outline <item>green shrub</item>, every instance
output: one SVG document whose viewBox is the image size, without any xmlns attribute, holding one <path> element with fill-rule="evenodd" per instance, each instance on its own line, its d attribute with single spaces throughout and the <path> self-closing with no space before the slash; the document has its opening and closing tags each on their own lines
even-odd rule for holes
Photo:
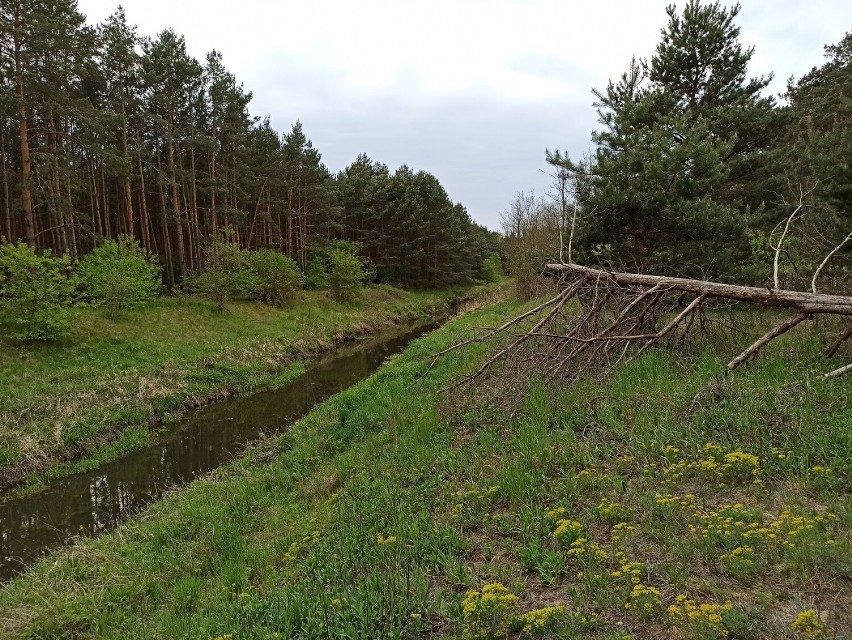
<svg viewBox="0 0 852 640">
<path fill-rule="evenodd" d="M 137 240 L 128 236 L 119 236 L 118 240 L 108 240 L 82 259 L 77 268 L 77 275 L 86 295 L 92 302 L 105 308 L 111 316 L 129 307 L 143 303 L 153 298 L 159 291 L 161 284 L 161 273 L 155 256 L 140 246 Z"/>
<path fill-rule="evenodd" d="M 226 311 L 226 302 L 242 297 L 246 298 L 254 296 L 262 289 L 261 279 L 249 268 L 249 252 L 243 249 L 236 243 L 231 241 L 227 232 L 210 240 L 204 251 L 201 271 L 192 280 L 191 284 L 195 289 L 215 302 L 219 311 Z"/>
<path fill-rule="evenodd" d="M 55 256 L 49 250 L 39 254 L 26 243 L 11 244 L 3 242 L 0 246 L 0 321 L 10 336 L 22 341 L 53 340 L 65 335 L 70 330 L 72 313 L 70 307 L 75 285 L 71 272 L 71 264 L 68 255 Z"/>
<path fill-rule="evenodd" d="M 277 306 L 283 306 L 291 300 L 294 294 L 302 285 L 302 275 L 295 261 L 288 257 L 273 250 L 263 249 L 248 253 L 247 262 L 247 267 L 257 280 L 256 297 L 266 303 Z"/>
<path fill-rule="evenodd" d="M 305 287 L 310 290 L 325 289 L 331 287 L 331 273 L 333 269 L 333 254 L 340 252 L 346 253 L 356 257 L 360 255 L 361 246 L 357 243 L 344 240 L 332 240 L 313 244 L 309 249 L 305 278 Z M 363 276 L 362 283 L 370 279 L 370 274 L 365 260 L 361 258 Z"/>
<path fill-rule="evenodd" d="M 360 293 L 366 277 L 363 261 L 359 256 L 340 249 L 334 249 L 330 255 L 331 267 L 329 273 L 329 284 L 334 298 L 339 301 L 346 302 L 354 300 Z"/>
<path fill-rule="evenodd" d="M 309 259 L 304 280 L 306 289 L 312 290 L 316 290 L 328 288 L 329 284 L 329 278 L 328 267 L 324 258 L 319 256 L 315 256 Z"/>
<path fill-rule="evenodd" d="M 479 279 L 480 279 L 487 283 L 494 283 L 499 281 L 503 273 L 502 262 L 500 257 L 498 254 L 494 253 L 483 260 L 479 273 Z"/>
</svg>

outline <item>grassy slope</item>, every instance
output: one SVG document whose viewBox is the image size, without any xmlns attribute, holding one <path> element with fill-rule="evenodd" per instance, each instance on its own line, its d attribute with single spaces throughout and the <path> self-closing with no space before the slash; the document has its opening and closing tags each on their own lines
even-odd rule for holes
<svg viewBox="0 0 852 640">
<path fill-rule="evenodd" d="M 151 509 L 145 516 L 96 541 L 85 541 L 47 560 L 0 591 L 0 633 L 14 638 L 232 638 L 461 636 L 479 621 L 499 628 L 510 616 L 477 616 L 484 603 L 474 594 L 465 601 L 465 591 L 498 581 L 518 597 L 522 613 L 552 605 L 566 609 L 549 619 L 541 633 L 567 638 L 723 638 L 804 638 L 790 629 L 799 612 L 819 608 L 838 637 L 852 632 L 852 553 L 850 549 L 852 450 L 849 380 L 819 381 L 823 368 L 804 332 L 768 349 L 757 363 L 727 380 L 718 379 L 729 345 L 682 363 L 658 351 L 622 368 L 608 384 L 585 382 L 555 396 L 534 385 L 525 397 L 525 410 L 509 418 L 496 409 L 438 414 L 435 392 L 450 376 L 470 369 L 483 354 L 480 346 L 448 355 L 422 380 L 429 354 L 450 343 L 459 328 L 494 324 L 518 309 L 506 304 L 464 317 L 414 345 L 376 375 L 324 404 L 284 435 Z M 709 606 L 689 618 L 665 610 L 680 597 Z M 508 613 L 515 601 L 506 597 L 490 601 Z M 730 553 L 747 545 L 753 552 Z"/>
<path fill-rule="evenodd" d="M 101 458 L 143 443 L 149 435 L 146 425 L 173 417 L 189 405 L 205 403 L 219 395 L 284 382 L 300 371 L 293 359 L 308 356 L 346 338 L 377 330 L 398 321 L 433 313 L 462 291 L 405 292 L 387 287 L 368 288 L 359 304 L 339 305 L 320 292 L 307 292 L 292 307 L 281 310 L 257 303 L 232 303 L 229 313 L 218 313 L 210 302 L 193 298 L 162 298 L 113 322 L 96 311 L 83 311 L 70 337 L 59 344 L 27 345 L 0 342 L 0 473 L 70 446 L 77 455 L 97 450 Z M 103 451 L 104 433 L 109 441 L 122 429 L 121 439 Z"/>
</svg>

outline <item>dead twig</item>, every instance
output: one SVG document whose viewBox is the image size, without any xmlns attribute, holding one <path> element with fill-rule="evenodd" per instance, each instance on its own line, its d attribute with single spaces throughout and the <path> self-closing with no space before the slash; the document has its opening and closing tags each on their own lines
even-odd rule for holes
<svg viewBox="0 0 852 640">
<path fill-rule="evenodd" d="M 834 370 L 823 375 L 823 379 L 829 379 L 841 376 L 848 372 L 852 371 L 852 363 Z"/>
<path fill-rule="evenodd" d="M 727 366 L 728 371 L 732 371 L 751 358 L 755 357 L 761 348 L 774 339 L 785 333 L 803 321 L 810 318 L 810 315 L 806 313 L 801 313 L 796 316 L 781 323 L 765 334 L 746 349 L 730 362 Z"/>
</svg>

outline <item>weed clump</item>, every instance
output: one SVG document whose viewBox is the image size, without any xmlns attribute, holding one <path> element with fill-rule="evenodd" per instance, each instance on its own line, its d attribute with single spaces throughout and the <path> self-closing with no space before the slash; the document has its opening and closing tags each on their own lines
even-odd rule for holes
<svg viewBox="0 0 852 640">
<path fill-rule="evenodd" d="M 810 609 L 799 614 L 791 625 L 791 630 L 795 633 L 796 637 L 805 640 L 823 640 L 831 637 L 831 634 L 826 624 L 820 617 L 818 612 L 814 609 Z"/>
<path fill-rule="evenodd" d="M 500 583 L 485 584 L 481 591 L 468 590 L 462 603 L 465 631 L 469 638 L 479 640 L 487 640 L 499 637 L 511 625 L 517 614 L 519 599 Z"/>
<path fill-rule="evenodd" d="M 565 606 L 549 606 L 533 610 L 518 616 L 515 622 L 515 627 L 524 633 L 534 637 L 543 637 L 556 628 L 567 616 L 567 610 Z"/>
<path fill-rule="evenodd" d="M 732 610 L 732 604 L 728 602 L 722 605 L 711 603 L 698 603 L 694 600 L 689 599 L 684 595 L 678 595 L 674 604 L 668 608 L 669 620 L 673 627 L 679 630 L 683 635 L 691 640 L 715 640 L 727 637 L 729 633 L 725 625 L 724 614 Z"/>
</svg>

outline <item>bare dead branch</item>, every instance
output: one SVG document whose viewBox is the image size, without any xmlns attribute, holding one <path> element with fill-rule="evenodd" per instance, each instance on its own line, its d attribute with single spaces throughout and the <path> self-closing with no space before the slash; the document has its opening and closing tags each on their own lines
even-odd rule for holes
<svg viewBox="0 0 852 640">
<path fill-rule="evenodd" d="M 817 294 L 817 280 L 823 268 L 828 262 L 852 237 L 852 231 L 843 240 L 843 241 L 835 247 L 832 251 L 827 254 L 814 273 L 811 284 L 811 289 L 812 293 Z"/>
<path fill-rule="evenodd" d="M 852 363 L 834 370 L 823 375 L 823 379 L 829 379 L 841 376 L 848 372 L 852 371 Z"/>
<path fill-rule="evenodd" d="M 498 351 L 493 355 L 474 373 L 462 379 L 468 381 L 477 378 L 483 374 L 495 363 L 519 345 L 529 339 L 530 335 L 534 333 L 545 325 L 554 317 L 558 314 L 564 304 L 573 297 L 574 293 L 579 289 L 581 282 L 579 281 L 569 288 L 564 290 L 554 299 L 556 302 L 553 308 L 547 315 L 534 326 L 530 332 L 521 336 L 508 346 Z M 547 307 L 548 302 L 543 305 L 539 305 L 536 309 L 540 310 Z M 531 312 L 526 312 L 522 317 L 528 317 L 534 314 Z M 508 325 L 516 324 L 513 320 Z M 443 351 L 448 353 L 452 348 Z M 506 329 L 501 329 L 497 331 L 503 331 Z"/>
<path fill-rule="evenodd" d="M 755 357 L 760 349 L 774 339 L 785 333 L 806 319 L 810 318 L 810 314 L 805 313 L 801 313 L 796 316 L 778 325 L 765 334 L 751 345 L 728 364 L 726 368 L 730 371 L 734 370 L 749 359 Z"/>
<path fill-rule="evenodd" d="M 846 330 L 824 351 L 824 356 L 831 357 L 836 354 L 843 342 L 851 337 L 852 337 L 852 321 L 850 321 L 847 326 Z"/>
<path fill-rule="evenodd" d="M 640 351 L 638 355 L 640 355 L 651 346 L 664 337 L 673 330 L 703 302 L 705 298 L 703 294 L 698 296 L 679 314 L 667 325 L 655 335 L 647 341 Z"/>
<path fill-rule="evenodd" d="M 578 207 L 577 196 L 575 192 L 571 224 L 568 247 L 568 263 L 573 262 L 572 255 L 572 248 L 576 225 L 577 216 L 578 212 Z M 560 262 L 562 261 L 561 254 L 560 255 Z"/>
<path fill-rule="evenodd" d="M 441 356 L 450 352 L 474 343 L 480 343 L 497 334 L 521 322 L 528 317 L 534 315 L 543 309 L 557 302 L 567 294 L 566 290 L 563 290 L 555 297 L 527 312 L 509 321 L 500 327 L 488 330 L 484 335 L 461 342 L 456 344 L 433 355 L 432 367 Z"/>
<path fill-rule="evenodd" d="M 789 258 L 787 252 L 782 250 L 784 241 L 792 223 L 803 208 L 806 197 L 810 195 L 816 187 L 816 184 L 807 191 L 804 191 L 800 183 L 799 188 L 799 194 L 797 206 L 788 218 L 779 222 L 769 235 L 769 242 L 770 246 L 775 252 L 773 266 L 773 281 L 775 290 L 780 288 L 780 278 L 779 274 L 780 256 L 783 252 Z M 773 238 L 778 229 L 783 223 L 784 229 L 776 244 L 773 243 Z M 782 196 L 782 204 L 787 204 Z"/>
</svg>

